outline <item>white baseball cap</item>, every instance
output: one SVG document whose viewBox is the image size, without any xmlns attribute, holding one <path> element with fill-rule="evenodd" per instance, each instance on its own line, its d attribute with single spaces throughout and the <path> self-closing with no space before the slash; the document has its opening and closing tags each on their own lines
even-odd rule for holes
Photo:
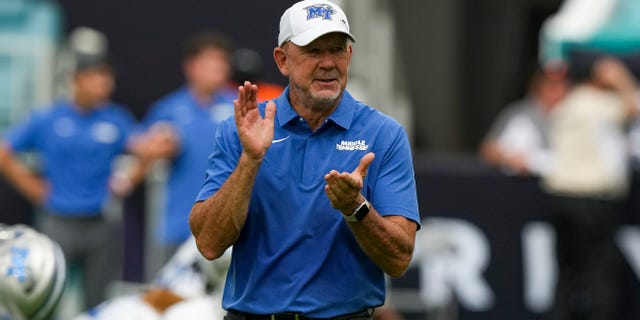
<svg viewBox="0 0 640 320">
<path fill-rule="evenodd" d="M 278 46 L 282 46 L 286 41 L 290 41 L 299 46 L 303 46 L 307 45 L 319 37 L 328 33 L 337 32 L 346 34 L 355 43 L 355 39 L 349 30 L 349 24 L 346 16 L 340 7 L 330 1 L 324 0 L 305 0 L 296 3 L 285 11 L 280 20 L 280 30 L 278 38 Z"/>
</svg>

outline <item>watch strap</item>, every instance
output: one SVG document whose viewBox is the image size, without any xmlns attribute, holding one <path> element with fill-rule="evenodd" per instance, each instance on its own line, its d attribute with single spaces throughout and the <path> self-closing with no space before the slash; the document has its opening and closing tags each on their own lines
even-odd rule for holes
<svg viewBox="0 0 640 320">
<path fill-rule="evenodd" d="M 353 213 L 349 215 L 343 215 L 344 219 L 348 222 L 358 222 L 362 220 L 369 212 L 370 210 L 370 206 L 369 202 L 365 199 L 356 209 L 354 209 Z"/>
</svg>

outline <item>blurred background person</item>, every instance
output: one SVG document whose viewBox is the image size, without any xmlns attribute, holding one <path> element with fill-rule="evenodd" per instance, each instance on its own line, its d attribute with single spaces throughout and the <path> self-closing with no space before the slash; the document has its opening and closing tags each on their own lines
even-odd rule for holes
<svg viewBox="0 0 640 320">
<path fill-rule="evenodd" d="M 76 51 L 75 69 L 72 76 L 72 93 L 70 99 L 63 99 L 46 108 L 40 109 L 23 122 L 10 129 L 3 138 L 0 148 L 0 172 L 22 193 L 43 211 L 36 221 L 37 228 L 60 245 L 69 264 L 78 267 L 82 273 L 83 303 L 87 306 L 95 305 L 103 299 L 106 286 L 119 277 L 120 266 L 121 236 L 118 222 L 106 214 L 106 207 L 112 195 L 109 186 L 114 158 L 126 151 L 127 140 L 134 123 L 133 116 L 122 106 L 109 100 L 115 86 L 114 68 L 107 51 L 92 52 Z M 17 158 L 17 153 L 34 151 L 40 160 L 38 169 L 28 167 Z M 98 33 L 94 30 L 81 29 L 81 34 Z"/>
<path fill-rule="evenodd" d="M 281 94 L 284 89 L 284 86 L 273 82 L 269 82 L 264 80 L 263 60 L 259 53 L 254 50 L 247 48 L 241 48 L 236 50 L 235 49 L 233 60 L 233 82 L 238 86 L 242 84 L 246 81 L 256 84 L 259 88 L 257 99 L 259 101 L 271 100 L 276 98 Z"/>
<path fill-rule="evenodd" d="M 550 146 L 552 165 L 542 184 L 552 197 L 552 222 L 556 231 L 556 250 L 559 269 L 559 280 L 552 317 L 559 320 L 569 319 L 594 320 L 617 319 L 621 310 L 622 292 L 621 274 L 622 260 L 615 243 L 615 232 L 623 220 L 624 206 L 630 185 L 631 178 L 626 129 L 637 113 L 637 89 L 636 80 L 621 62 L 611 57 L 603 57 L 594 62 L 591 76 L 577 84 L 552 113 L 550 132 Z"/>
<path fill-rule="evenodd" d="M 550 114 L 559 101 L 564 97 L 568 88 L 568 82 L 565 76 L 565 70 L 544 70 L 538 69 L 531 76 L 529 83 L 527 96 L 506 106 L 499 114 L 486 135 L 480 147 L 480 155 L 483 160 L 490 164 L 500 167 L 509 173 L 518 174 L 530 174 L 539 175 L 543 174 L 548 170 L 549 162 L 549 146 L 548 135 Z"/>
<path fill-rule="evenodd" d="M 615 241 L 619 226 L 628 220 L 630 216 L 625 216 L 632 179 L 629 126 L 637 119 L 638 105 L 637 78 L 640 72 L 640 2 L 632 0 L 593 0 L 588 2 L 572 0 L 565 0 L 557 13 L 544 21 L 540 34 L 540 61 L 546 67 L 566 67 L 575 84 L 566 97 L 553 111 L 549 135 L 553 165 L 542 181 L 544 190 L 551 195 L 551 220 L 556 233 L 556 254 L 559 270 L 559 277 L 553 309 L 550 313 L 551 319 L 617 319 L 624 309 L 624 287 L 621 281 L 624 265 Z"/>
<path fill-rule="evenodd" d="M 237 94 L 230 84 L 232 72 L 233 43 L 228 37 L 216 31 L 201 31 L 190 36 L 184 41 L 182 70 L 186 81 L 183 86 L 157 101 L 150 109 L 143 122 L 146 132 L 140 136 L 134 144 L 135 152 L 143 158 L 153 160 L 168 159 L 168 176 L 164 190 L 154 194 L 152 201 L 157 203 L 158 213 L 150 212 L 158 217 L 153 232 L 160 249 L 151 269 L 161 266 L 191 234 L 188 224 L 188 216 L 194 200 L 204 180 L 204 173 L 218 123 L 233 114 L 233 100 Z"/>
</svg>

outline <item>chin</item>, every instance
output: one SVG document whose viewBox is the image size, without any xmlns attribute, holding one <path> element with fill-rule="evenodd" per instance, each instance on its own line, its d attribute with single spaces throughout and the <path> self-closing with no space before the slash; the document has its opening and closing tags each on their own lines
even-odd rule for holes
<svg viewBox="0 0 640 320">
<path fill-rule="evenodd" d="M 334 94 L 332 95 L 316 95 L 312 96 L 312 98 L 317 104 L 326 105 L 331 105 L 339 98 L 339 94 Z"/>
<path fill-rule="evenodd" d="M 319 101 L 333 101 L 339 98 L 342 91 L 338 88 L 335 89 L 317 90 L 316 91 L 311 93 L 312 98 Z"/>
</svg>

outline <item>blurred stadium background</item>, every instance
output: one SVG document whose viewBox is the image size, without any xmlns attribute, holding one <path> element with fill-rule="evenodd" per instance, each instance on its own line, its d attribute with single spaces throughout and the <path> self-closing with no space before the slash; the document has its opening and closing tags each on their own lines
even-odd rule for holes
<svg viewBox="0 0 640 320">
<path fill-rule="evenodd" d="M 447 274 L 431 270 L 419 271 L 420 262 L 435 268 L 443 266 L 425 257 L 402 278 L 391 282 L 390 302 L 409 319 L 538 319 L 550 302 L 549 283 L 553 282 L 553 261 L 531 264 L 531 254 L 544 251 L 551 236 L 543 223 L 548 217 L 548 204 L 538 187 L 537 178 L 508 177 L 476 159 L 476 149 L 491 122 L 504 105 L 524 95 L 528 77 L 537 66 L 540 27 L 545 19 L 558 10 L 563 0 L 430 0 L 426 1 L 347 0 L 339 1 L 349 16 L 353 33 L 357 38 L 349 88 L 354 95 L 398 119 L 406 128 L 413 142 L 422 217 L 443 217 L 457 223 L 458 237 L 436 239 L 440 245 L 419 250 L 472 267 Z M 150 103 L 181 84 L 180 46 L 185 36 L 200 29 L 217 29 L 231 36 L 239 47 L 255 49 L 265 59 L 264 80 L 281 84 L 286 83 L 272 63 L 271 53 L 276 43 L 279 15 L 293 1 L 111 0 L 0 0 L 0 130 L 23 118 L 28 111 L 64 92 L 64 75 L 56 64 L 60 47 L 70 31 L 79 26 L 88 26 L 103 32 L 108 39 L 117 70 L 117 88 L 114 100 L 127 105 L 138 118 L 143 117 Z M 154 192 L 154 184 L 138 189 L 123 205 L 128 237 L 125 281 L 144 281 L 155 267 L 148 232 L 153 215 L 149 204 Z M 0 186 L 0 223 L 32 223 L 32 210 L 27 202 L 3 182 Z M 638 265 L 630 257 L 627 272 L 626 319 L 639 319 Z M 634 183 L 627 224 L 637 226 L 640 195 Z M 423 279 L 434 274 L 443 276 L 434 296 L 420 292 Z M 464 258 L 455 255 L 465 248 L 476 253 Z M 429 227 L 421 231 L 429 244 Z"/>
</svg>

